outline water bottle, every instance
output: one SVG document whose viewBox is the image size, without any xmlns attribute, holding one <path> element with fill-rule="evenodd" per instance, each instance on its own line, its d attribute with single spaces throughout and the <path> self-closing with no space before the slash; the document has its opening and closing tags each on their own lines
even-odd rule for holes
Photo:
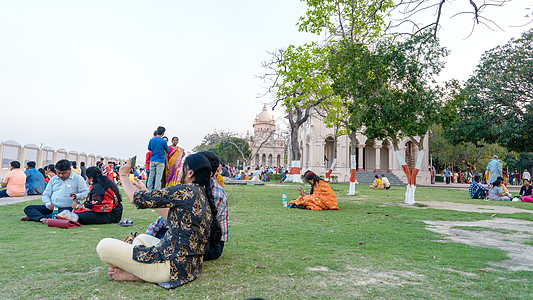
<svg viewBox="0 0 533 300">
<path fill-rule="evenodd" d="M 58 207 L 54 207 L 52 215 L 52 219 L 57 219 L 56 215 L 58 214 Z"/>
<path fill-rule="evenodd" d="M 287 207 L 287 197 L 285 193 L 283 193 L 282 198 L 283 203 L 283 207 Z"/>
</svg>

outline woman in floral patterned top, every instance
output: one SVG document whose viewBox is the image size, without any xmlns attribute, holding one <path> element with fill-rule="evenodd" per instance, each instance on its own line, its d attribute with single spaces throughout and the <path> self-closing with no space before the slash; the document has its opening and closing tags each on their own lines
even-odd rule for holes
<svg viewBox="0 0 533 300">
<path fill-rule="evenodd" d="M 130 169 L 129 163 L 122 167 L 119 172 L 126 196 L 130 202 L 140 209 L 151 208 L 169 208 L 167 224 L 169 228 L 162 240 L 145 234 L 138 235 L 131 245 L 119 240 L 107 238 L 100 241 L 97 247 L 97 251 L 102 261 L 110 267 L 108 275 L 116 281 L 146 281 L 156 283 L 166 288 L 174 288 L 191 281 L 198 277 L 202 271 L 203 257 L 208 240 L 215 237 L 210 236 L 211 227 L 216 217 L 216 210 L 213 202 L 210 184 L 210 175 L 211 169 L 209 161 L 202 155 L 194 154 L 187 157 L 183 164 L 180 175 L 180 184 L 157 190 L 148 191 L 140 181 L 136 181 L 135 187 L 128 178 Z"/>
</svg>

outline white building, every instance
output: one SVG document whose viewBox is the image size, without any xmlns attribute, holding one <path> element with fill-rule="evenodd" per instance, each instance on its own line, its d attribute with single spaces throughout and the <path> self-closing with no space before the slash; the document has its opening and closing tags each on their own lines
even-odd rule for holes
<svg viewBox="0 0 533 300">
<path fill-rule="evenodd" d="M 329 169 L 334 157 L 334 129 L 326 128 L 321 117 L 314 111 L 299 129 L 299 142 L 301 154 L 300 166 L 302 174 L 307 170 L 311 170 L 316 173 L 324 176 Z M 392 145 L 389 141 L 370 141 L 362 133 L 357 133 L 356 156 L 357 172 L 369 172 L 392 173 L 407 184 L 407 178 L 402 169 L 394 152 Z M 348 136 L 344 135 L 337 138 L 337 156 L 336 165 L 331 175 L 337 176 L 339 182 L 349 182 L 350 176 L 350 140 Z M 415 166 L 418 150 L 417 146 L 407 138 L 399 142 L 399 151 L 411 169 Z M 430 184 L 428 145 L 428 139 L 427 135 L 423 142 L 425 153 L 417 178 L 417 184 Z"/>
<path fill-rule="evenodd" d="M 287 138 L 282 135 L 276 128 L 274 116 L 269 110 L 266 104 L 265 104 L 262 112 L 257 115 L 253 124 L 254 130 L 253 138 L 248 133 L 246 138 L 249 142 L 252 153 L 256 153 L 250 164 L 252 168 L 256 166 L 265 167 L 285 166 L 285 153 L 287 142 Z"/>
</svg>

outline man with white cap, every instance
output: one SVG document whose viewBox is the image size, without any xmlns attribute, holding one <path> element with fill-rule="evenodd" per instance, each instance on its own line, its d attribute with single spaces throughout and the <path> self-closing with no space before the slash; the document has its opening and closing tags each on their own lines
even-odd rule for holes
<svg viewBox="0 0 533 300">
<path fill-rule="evenodd" d="M 496 182 L 497 177 L 503 177 L 502 174 L 502 165 L 500 161 L 498 159 L 498 155 L 493 155 L 492 160 L 488 163 L 487 168 L 488 172 L 489 170 L 489 174 L 488 185 L 492 185 L 495 180 Z"/>
</svg>

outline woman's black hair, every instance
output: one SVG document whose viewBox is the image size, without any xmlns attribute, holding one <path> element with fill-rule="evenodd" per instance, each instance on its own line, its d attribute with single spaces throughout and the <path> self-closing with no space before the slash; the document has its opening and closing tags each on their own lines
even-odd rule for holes
<svg viewBox="0 0 533 300">
<path fill-rule="evenodd" d="M 42 177 L 46 177 L 46 174 L 44 169 L 43 168 L 39 168 L 38 171 L 44 176 Z"/>
<path fill-rule="evenodd" d="M 201 186 L 205 189 L 207 199 L 211 210 L 212 216 L 211 232 L 210 234 L 209 241 L 212 245 L 216 245 L 220 242 L 221 236 L 221 230 L 220 225 L 216 217 L 217 215 L 217 210 L 215 205 L 211 187 L 210 176 L 211 178 L 211 165 L 207 157 L 198 153 L 187 156 L 184 161 L 184 169 L 192 170 L 194 178 L 195 178 L 193 182 Z"/>
<path fill-rule="evenodd" d="M 313 172 L 309 170 L 304 173 L 304 177 L 306 181 L 309 181 L 311 185 L 311 189 L 310 194 L 312 194 L 317 183 L 322 179 Z"/>
<path fill-rule="evenodd" d="M 493 186 L 495 187 L 500 186 L 501 182 L 498 178 L 497 180 L 493 182 Z"/>
<path fill-rule="evenodd" d="M 93 184 L 99 183 L 103 186 L 106 191 L 109 187 L 114 193 L 120 203 L 122 200 L 120 193 L 117 187 L 108 177 L 104 176 L 103 176 L 101 171 L 98 167 L 94 166 L 92 166 L 86 169 L 86 177 L 89 178 L 93 178 Z"/>
<path fill-rule="evenodd" d="M 375 178 L 378 179 L 379 179 L 378 175 L 375 175 Z"/>
<path fill-rule="evenodd" d="M 48 171 L 55 173 L 55 166 L 54 164 L 50 164 L 49 166 L 48 164 Z"/>
</svg>

